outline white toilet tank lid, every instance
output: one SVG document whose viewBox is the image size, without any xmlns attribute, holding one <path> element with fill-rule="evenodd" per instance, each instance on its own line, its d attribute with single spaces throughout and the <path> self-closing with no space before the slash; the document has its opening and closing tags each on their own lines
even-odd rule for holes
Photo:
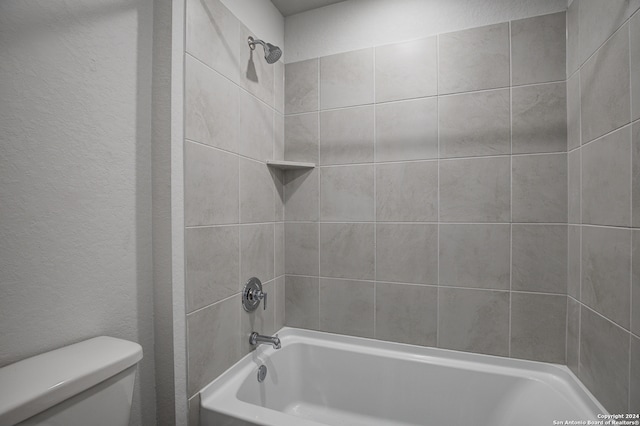
<svg viewBox="0 0 640 426">
<path fill-rule="evenodd" d="M 112 337 L 101 336 L 38 355 L 7 366 L 0 369 L 0 425 L 14 424 L 29 418 L 67 399 L 92 387 L 136 364 L 142 357 L 142 347 L 136 343 Z"/>
</svg>

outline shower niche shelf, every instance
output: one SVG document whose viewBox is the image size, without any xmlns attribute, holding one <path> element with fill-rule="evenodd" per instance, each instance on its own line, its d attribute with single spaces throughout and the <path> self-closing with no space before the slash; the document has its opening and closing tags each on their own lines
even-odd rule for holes
<svg viewBox="0 0 640 426">
<path fill-rule="evenodd" d="M 267 166 L 282 170 L 308 169 L 311 169 L 317 166 L 313 163 L 302 162 L 290 161 L 274 161 L 268 160 L 266 162 Z"/>
</svg>

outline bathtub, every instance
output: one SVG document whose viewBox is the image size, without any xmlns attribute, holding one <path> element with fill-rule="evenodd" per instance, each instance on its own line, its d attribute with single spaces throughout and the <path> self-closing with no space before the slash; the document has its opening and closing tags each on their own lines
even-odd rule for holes
<svg viewBox="0 0 640 426">
<path fill-rule="evenodd" d="M 598 420 L 598 414 L 607 414 L 599 403 L 565 366 L 416 346 L 289 328 L 285 327 L 278 333 L 283 345 L 279 351 L 262 344 L 201 391 L 200 417 L 202 426 L 262 425 L 277 426 L 347 426 L 417 425 L 440 426 L 548 426 L 555 421 L 576 420 Z M 267 375 L 262 383 L 258 383 L 257 372 L 261 365 L 267 366 Z"/>
</svg>

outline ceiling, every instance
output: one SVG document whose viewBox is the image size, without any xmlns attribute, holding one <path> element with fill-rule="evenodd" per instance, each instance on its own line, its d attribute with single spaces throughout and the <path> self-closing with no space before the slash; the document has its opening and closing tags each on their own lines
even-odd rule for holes
<svg viewBox="0 0 640 426">
<path fill-rule="evenodd" d="M 281 13 L 284 17 L 303 12 L 341 2 L 346 0 L 271 0 L 271 1 Z"/>
</svg>

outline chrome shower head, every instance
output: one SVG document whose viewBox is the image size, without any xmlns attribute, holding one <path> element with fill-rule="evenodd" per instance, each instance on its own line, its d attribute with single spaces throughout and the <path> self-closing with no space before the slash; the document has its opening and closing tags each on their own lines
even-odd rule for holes
<svg viewBox="0 0 640 426">
<path fill-rule="evenodd" d="M 265 59 L 268 64 L 272 64 L 278 61 L 282 55 L 282 51 L 279 47 L 269 43 L 265 43 L 264 41 L 255 39 L 249 35 L 248 39 L 248 43 L 251 50 L 254 50 L 257 43 L 263 46 Z"/>
</svg>

